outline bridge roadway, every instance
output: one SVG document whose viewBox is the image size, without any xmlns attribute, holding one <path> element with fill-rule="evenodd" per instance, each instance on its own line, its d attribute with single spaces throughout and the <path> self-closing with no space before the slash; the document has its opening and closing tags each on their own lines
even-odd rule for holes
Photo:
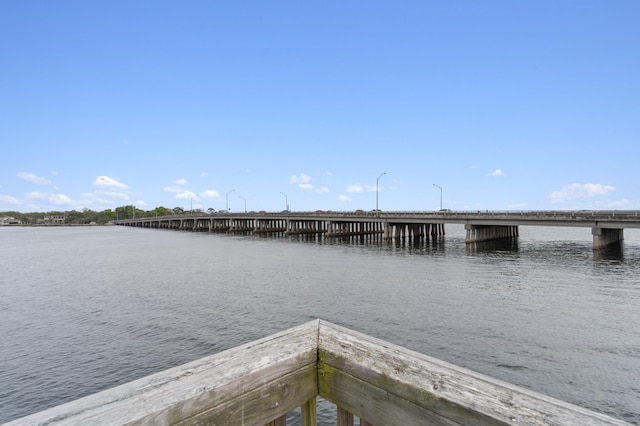
<svg viewBox="0 0 640 426">
<path fill-rule="evenodd" d="M 299 234 L 316 234 L 331 237 L 362 236 L 402 239 L 436 238 L 445 234 L 444 224 L 463 224 L 466 230 L 466 240 L 467 244 L 506 238 L 515 238 L 519 236 L 518 226 L 528 226 L 583 227 L 592 229 L 593 249 L 599 249 L 623 240 L 625 228 L 640 228 L 640 211 L 518 211 L 428 211 L 424 212 L 376 211 L 367 212 L 359 210 L 353 212 L 318 211 L 314 212 L 251 212 L 245 213 L 217 212 L 210 214 L 187 214 L 156 217 L 147 217 L 114 221 L 116 225 L 152 228 L 219 232 L 281 233 L 290 235 Z"/>
</svg>

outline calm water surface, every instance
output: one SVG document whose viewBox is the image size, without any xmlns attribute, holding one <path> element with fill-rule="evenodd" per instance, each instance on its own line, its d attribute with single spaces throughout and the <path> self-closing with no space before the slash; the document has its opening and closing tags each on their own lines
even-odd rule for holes
<svg viewBox="0 0 640 426">
<path fill-rule="evenodd" d="M 295 326 L 318 317 L 539 392 L 640 425 L 640 232 L 627 229 L 621 246 L 593 253 L 589 228 L 521 228 L 518 242 L 488 243 L 466 248 L 463 229 L 450 225 L 444 240 L 411 244 L 253 237 L 112 227 L 0 228 L 0 423 L 38 411 Z M 321 423 L 333 424 L 331 409 L 321 404 Z"/>
</svg>

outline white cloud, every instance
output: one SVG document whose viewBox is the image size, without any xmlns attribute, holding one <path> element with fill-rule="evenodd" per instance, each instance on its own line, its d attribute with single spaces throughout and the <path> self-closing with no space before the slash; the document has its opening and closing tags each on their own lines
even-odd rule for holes
<svg viewBox="0 0 640 426">
<path fill-rule="evenodd" d="M 504 171 L 500 169 L 496 169 L 496 170 L 490 173 L 489 172 L 489 176 L 498 177 L 506 177 L 506 173 L 504 173 Z"/>
<path fill-rule="evenodd" d="M 92 208 L 96 208 L 95 206 L 101 206 L 102 208 L 97 210 L 109 208 L 115 204 L 113 201 L 108 199 L 95 197 L 95 194 L 83 194 L 81 195 L 86 198 L 81 200 L 80 199 L 79 203 L 85 206 L 94 206 Z"/>
<path fill-rule="evenodd" d="M 344 195 L 339 195 L 338 198 L 339 201 L 348 202 L 352 201 L 350 200 L 352 199 L 348 196 Z"/>
<path fill-rule="evenodd" d="M 117 198 L 125 200 L 129 200 L 129 195 L 123 192 L 107 191 L 95 191 L 94 194 L 108 197 Z"/>
<path fill-rule="evenodd" d="M 550 201 L 554 203 L 561 203 L 569 200 L 583 198 L 592 198 L 590 197 L 605 195 L 616 190 L 612 185 L 590 184 L 592 183 L 582 184 L 575 183 L 567 185 L 560 190 L 552 192 L 549 196 Z"/>
<path fill-rule="evenodd" d="M 182 178 L 183 179 L 179 179 L 175 181 L 175 184 L 180 185 L 185 185 L 189 182 L 186 179 Z"/>
<path fill-rule="evenodd" d="M 128 189 L 128 186 L 120 182 L 116 179 L 105 176 L 98 176 L 93 183 L 94 186 L 99 187 L 106 187 L 124 189 Z"/>
<path fill-rule="evenodd" d="M 297 176 L 291 176 L 289 183 L 292 184 L 296 184 L 300 188 L 306 190 L 312 190 L 319 194 L 329 193 L 329 189 L 326 187 L 321 187 L 317 188 L 311 183 L 312 179 L 310 176 L 304 173 L 301 173 Z M 329 171 L 328 175 L 331 176 L 331 174 Z"/>
<path fill-rule="evenodd" d="M 39 185 L 51 185 L 52 183 L 50 180 L 36 175 L 32 173 L 22 172 L 18 173 L 19 178 L 25 181 Z"/>
<path fill-rule="evenodd" d="M 163 190 L 167 192 L 177 193 L 182 191 L 182 189 L 176 186 L 168 186 L 163 188 Z"/>
<path fill-rule="evenodd" d="M 198 196 L 198 195 L 191 191 L 184 191 L 182 192 L 177 194 L 176 197 L 176 198 L 181 199 L 190 199 L 197 198 Z"/>
<path fill-rule="evenodd" d="M 217 198 L 219 197 L 219 193 L 217 191 L 213 190 L 205 190 L 200 196 L 203 198 Z"/>
<path fill-rule="evenodd" d="M 33 200 L 45 201 L 55 205 L 68 205 L 73 207 L 76 203 L 71 199 L 67 196 L 63 194 L 45 193 L 35 191 L 26 194 L 26 198 Z"/>
<path fill-rule="evenodd" d="M 18 199 L 8 195 L 0 195 L 0 201 L 6 202 L 12 204 L 19 204 L 19 203 Z"/>
<path fill-rule="evenodd" d="M 206 172 L 201 172 L 200 175 L 200 177 L 207 177 L 208 175 L 208 173 Z"/>
<path fill-rule="evenodd" d="M 360 184 L 352 184 L 347 186 L 346 191 L 349 193 L 359 193 L 364 192 L 364 189 L 362 185 Z"/>
<path fill-rule="evenodd" d="M 289 182 L 292 184 L 306 184 L 310 182 L 312 180 L 311 177 L 303 173 L 302 173 L 298 176 L 293 176 L 291 177 Z"/>
<path fill-rule="evenodd" d="M 303 173 L 302 173 L 298 176 L 292 176 L 289 181 L 290 184 L 297 184 L 298 187 L 302 189 L 308 190 L 312 190 L 314 189 L 314 185 L 310 183 L 312 179 L 311 177 Z"/>
</svg>

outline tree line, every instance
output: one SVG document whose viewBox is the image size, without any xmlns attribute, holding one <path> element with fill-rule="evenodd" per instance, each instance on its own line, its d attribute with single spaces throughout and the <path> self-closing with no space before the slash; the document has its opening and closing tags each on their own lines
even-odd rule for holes
<svg viewBox="0 0 640 426">
<path fill-rule="evenodd" d="M 55 215 L 64 215 L 64 224 L 75 225 L 87 225 L 91 224 L 104 225 L 112 221 L 148 217 L 164 216 L 185 213 L 184 209 L 180 207 L 170 208 L 159 206 L 151 210 L 144 210 L 131 205 L 127 205 L 101 211 L 95 211 L 90 209 L 63 211 L 37 212 L 23 213 L 15 211 L 10 211 L 0 212 L 0 217 L 12 217 L 26 225 L 45 224 L 46 218 Z M 203 213 L 202 209 L 194 209 L 193 213 Z M 206 211 L 212 214 L 215 210 L 210 208 Z"/>
</svg>

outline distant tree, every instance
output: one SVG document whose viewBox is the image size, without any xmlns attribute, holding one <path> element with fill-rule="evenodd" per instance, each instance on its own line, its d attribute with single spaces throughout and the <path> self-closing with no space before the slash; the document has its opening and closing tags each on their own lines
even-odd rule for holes
<svg viewBox="0 0 640 426">
<path fill-rule="evenodd" d="M 83 224 L 98 223 L 99 219 L 98 220 L 99 213 L 90 209 L 89 209 L 84 208 L 82 212 L 82 217 L 83 221 L 82 222 Z"/>
<path fill-rule="evenodd" d="M 19 221 L 24 224 L 36 224 L 38 219 L 43 219 L 44 215 L 43 213 L 22 213 L 15 211 L 7 211 L 3 212 L 0 212 L 0 217 L 11 217 Z"/>
<path fill-rule="evenodd" d="M 65 219 L 65 223 L 68 224 L 83 224 L 84 222 L 84 216 L 82 212 L 79 212 L 75 210 L 71 210 L 64 213 Z M 51 215 L 56 214 L 62 214 L 59 212 L 50 212 L 49 214 Z"/>
<path fill-rule="evenodd" d="M 133 210 L 133 214 L 132 218 L 137 218 L 144 217 L 146 216 L 145 211 L 137 208 L 138 207 L 133 206 L 132 208 Z"/>
<path fill-rule="evenodd" d="M 118 207 L 117 207 L 114 212 L 114 219 L 117 220 L 122 220 L 127 218 L 126 215 L 126 209 L 122 206 Z"/>
<path fill-rule="evenodd" d="M 160 206 L 155 209 L 157 212 L 157 216 L 164 216 L 169 215 L 173 213 L 172 210 L 168 209 L 169 208 L 162 206 Z"/>
<path fill-rule="evenodd" d="M 132 219 L 136 217 L 143 217 L 143 211 L 138 209 L 133 210 L 135 207 L 131 205 L 127 205 L 116 208 L 116 220 Z"/>
<path fill-rule="evenodd" d="M 116 216 L 116 213 L 110 209 L 107 209 L 102 212 L 99 215 L 100 220 L 96 223 L 101 224 L 103 224 L 110 221 L 115 220 Z"/>
</svg>

